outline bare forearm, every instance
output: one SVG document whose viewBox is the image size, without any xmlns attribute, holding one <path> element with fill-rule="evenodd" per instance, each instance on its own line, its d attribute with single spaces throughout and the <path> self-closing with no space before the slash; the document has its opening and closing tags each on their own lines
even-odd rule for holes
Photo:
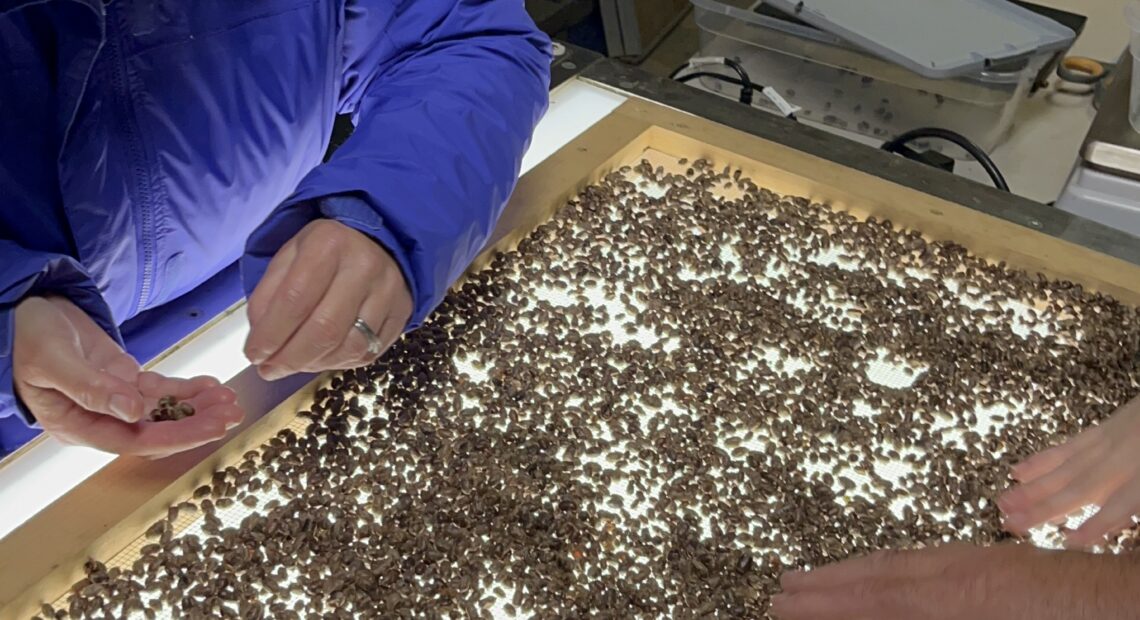
<svg viewBox="0 0 1140 620">
<path fill-rule="evenodd" d="M 1040 570 L 1029 570 L 1024 573 L 1024 578 L 1038 580 L 1037 587 L 1025 588 L 1027 592 L 1038 591 L 1047 601 L 1034 617 L 1041 618 L 1040 612 L 1048 613 L 1047 617 L 1068 620 L 1115 620 L 1135 619 L 1140 612 L 1140 554 L 1116 555 L 1100 555 L 1073 551 L 1056 554 L 1056 562 L 1039 565 Z"/>
<path fill-rule="evenodd" d="M 878 620 L 963 620 L 1119 620 L 1140 618 L 1140 556 L 1095 555 L 1076 551 L 1044 551 L 1022 543 L 979 547 L 959 543 L 911 551 L 884 551 L 804 572 L 787 573 L 781 578 L 782 593 L 772 598 L 770 613 L 780 620 L 846 620 L 850 618 L 874 618 Z"/>
<path fill-rule="evenodd" d="M 1111 620 L 1135 619 L 1140 613 L 1140 554 L 1132 553 L 1127 555 L 1115 556 L 1096 556 L 1094 561 L 1090 561 L 1086 579 L 1090 580 L 1089 589 L 1092 594 L 1089 598 L 1088 613 L 1081 617 Z"/>
</svg>

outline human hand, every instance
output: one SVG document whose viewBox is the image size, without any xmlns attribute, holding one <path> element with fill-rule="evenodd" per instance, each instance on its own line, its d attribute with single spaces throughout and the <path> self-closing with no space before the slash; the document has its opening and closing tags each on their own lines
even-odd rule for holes
<svg viewBox="0 0 1140 620">
<path fill-rule="evenodd" d="M 1063 444 L 1040 453 L 1015 466 L 1012 473 L 1020 485 L 1008 491 L 999 498 L 998 505 L 1006 516 L 1005 527 L 1012 532 L 1022 534 L 1043 523 L 1060 521 L 1067 515 L 1090 504 L 1100 507 L 1097 513 L 1065 536 L 1067 544 L 1074 547 L 1087 547 L 1102 542 L 1105 535 L 1115 534 L 1133 525 L 1133 517 L 1140 512 L 1140 397 L 1124 405 L 1107 420 L 1098 426 L 1090 428 Z"/>
<path fill-rule="evenodd" d="M 769 615 L 780 620 L 1022 620 L 1111 620 L 1134 617 L 1140 598 L 1135 587 L 1140 565 L 1132 558 L 1065 551 L 1044 551 L 1022 543 L 980 547 L 960 543 L 914 551 L 883 551 L 804 572 L 788 572 L 781 578 L 782 593 L 773 597 Z"/>
<path fill-rule="evenodd" d="M 244 412 L 235 403 L 235 394 L 208 376 L 187 380 L 166 378 L 151 372 L 141 372 L 138 363 L 118 346 L 86 313 L 65 298 L 32 296 L 19 303 L 15 311 L 13 374 L 16 392 L 46 432 L 64 443 L 87 446 L 113 453 L 157 457 L 197 447 L 223 437 L 227 430 L 240 422 Z M 195 416 L 174 422 L 152 422 L 143 420 L 160 397 L 170 394 L 195 406 Z"/>
<path fill-rule="evenodd" d="M 334 220 L 321 219 L 310 223 L 281 248 L 271 261 L 263 278 L 249 298 L 248 309 L 251 330 L 244 351 L 264 379 L 275 380 L 295 373 L 354 368 L 373 362 L 380 352 L 369 352 L 369 340 L 353 326 L 359 316 L 379 338 L 381 351 L 391 345 L 405 328 L 413 309 L 411 295 L 399 266 L 383 247 L 367 236 Z"/>
</svg>

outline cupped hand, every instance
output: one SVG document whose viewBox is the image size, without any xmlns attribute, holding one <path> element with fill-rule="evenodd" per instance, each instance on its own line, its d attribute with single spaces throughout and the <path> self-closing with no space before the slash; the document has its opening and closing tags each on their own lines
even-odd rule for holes
<svg viewBox="0 0 1140 620">
<path fill-rule="evenodd" d="M 1099 506 L 1099 510 L 1080 526 L 1066 534 L 1066 544 L 1075 547 L 1085 547 L 1101 543 L 1106 535 L 1115 535 L 1134 524 L 1133 517 L 1140 514 L 1140 397 L 1124 405 L 1102 424 L 1088 429 L 1063 444 L 1040 453 L 1013 467 L 1013 476 L 1020 484 L 999 498 L 998 505 L 1006 516 L 1005 527 L 1014 533 L 1025 534 L 1030 529 L 1046 522 L 1057 522 L 1087 505 Z"/>
<path fill-rule="evenodd" d="M 87 446 L 113 453 L 155 457 L 187 450 L 222 438 L 228 429 L 240 423 L 243 413 L 233 392 L 212 378 L 173 379 L 140 370 L 139 364 L 119 347 L 90 317 L 67 299 L 56 297 L 29 297 L 16 306 L 14 326 L 13 377 L 17 393 L 45 431 L 64 443 Z M 171 395 L 195 405 L 196 415 L 176 422 L 152 422 L 145 419 L 160 397 Z"/>
<path fill-rule="evenodd" d="M 884 551 L 811 570 L 786 573 L 781 580 L 782 593 L 772 597 L 770 615 L 779 620 L 1112 620 L 1134 618 L 1140 600 L 1135 584 L 1140 577 L 1140 565 L 1130 558 L 1065 551 L 1044 551 L 1025 544 L 1009 544 L 985 547 L 959 543 L 913 551 Z"/>
<path fill-rule="evenodd" d="M 411 295 L 399 266 L 383 247 L 367 236 L 336 221 L 323 219 L 310 223 L 280 249 L 271 261 L 263 278 L 249 298 L 248 311 L 251 329 L 244 352 L 265 379 L 274 380 L 299 372 L 312 372 L 359 367 L 375 360 L 380 351 L 369 352 L 369 340 L 353 325 L 359 316 L 378 337 L 381 351 L 391 345 L 404 329 L 413 309 Z"/>
</svg>

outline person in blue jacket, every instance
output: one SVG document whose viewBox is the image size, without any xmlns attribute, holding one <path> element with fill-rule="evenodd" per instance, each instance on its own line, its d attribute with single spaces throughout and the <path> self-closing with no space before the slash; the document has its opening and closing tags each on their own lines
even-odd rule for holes
<svg viewBox="0 0 1140 620">
<path fill-rule="evenodd" d="M 63 441 L 118 453 L 158 456 L 217 440 L 243 416 L 231 393 L 211 377 L 180 381 L 145 372 L 123 349 L 117 326 L 139 313 L 176 299 L 240 258 L 251 326 L 245 352 L 265 378 L 359 366 L 372 360 L 401 333 L 420 324 L 483 246 L 512 190 L 528 140 L 547 103 L 550 44 L 525 13 L 522 0 L 0 0 L 0 417 L 18 415 Z M 196 403 L 199 414 L 174 423 L 143 420 L 158 396 L 169 393 Z M 356 130 L 327 163 L 322 163 L 336 115 L 351 114 Z"/>
</svg>

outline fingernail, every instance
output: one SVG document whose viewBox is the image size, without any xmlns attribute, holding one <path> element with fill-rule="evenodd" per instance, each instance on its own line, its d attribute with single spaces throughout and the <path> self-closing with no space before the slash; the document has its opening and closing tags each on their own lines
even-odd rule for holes
<svg viewBox="0 0 1140 620">
<path fill-rule="evenodd" d="M 259 365 L 263 363 L 268 357 L 268 352 L 261 350 L 253 350 L 255 351 L 250 351 L 247 355 L 251 362 L 255 365 Z"/>
<path fill-rule="evenodd" d="M 129 397 L 119 394 L 113 394 L 109 402 L 109 406 L 113 415 L 126 422 L 132 422 L 131 415 L 131 407 L 132 401 Z"/>
<path fill-rule="evenodd" d="M 257 369 L 259 374 L 265 381 L 275 381 L 284 377 L 289 373 L 283 368 L 275 366 L 261 366 Z"/>
<path fill-rule="evenodd" d="M 1018 530 L 1025 529 L 1023 524 L 1024 518 L 1024 514 L 1019 512 L 1012 512 L 1014 513 L 1007 514 L 1004 520 L 1004 525 L 1007 530 L 1012 529 Z"/>
</svg>

